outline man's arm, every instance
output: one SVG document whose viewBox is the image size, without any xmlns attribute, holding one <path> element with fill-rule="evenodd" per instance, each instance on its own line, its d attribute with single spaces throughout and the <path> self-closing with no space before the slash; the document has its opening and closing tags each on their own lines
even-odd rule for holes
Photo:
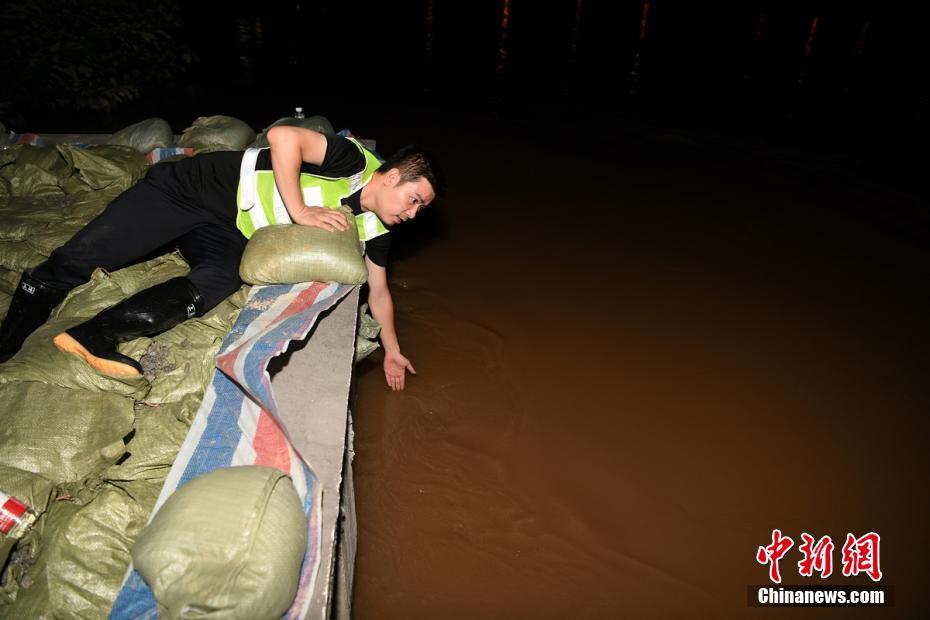
<svg viewBox="0 0 930 620">
<path fill-rule="evenodd" d="M 330 231 L 348 229 L 348 222 L 344 215 L 336 211 L 317 205 L 305 206 L 300 186 L 299 178 L 302 161 L 321 166 L 326 156 L 327 141 L 324 135 L 309 129 L 290 126 L 275 126 L 268 130 L 267 135 L 271 153 L 272 167 L 277 187 L 292 221 L 299 224 L 314 226 Z"/>
<path fill-rule="evenodd" d="M 381 325 L 380 337 L 384 350 L 384 370 L 387 383 L 393 391 L 403 390 L 405 386 L 405 371 L 409 370 L 412 374 L 417 374 L 409 360 L 401 354 L 394 323 L 393 303 L 388 286 L 385 268 L 375 264 L 366 255 L 365 259 L 368 270 L 368 282 L 369 288 L 368 303 L 374 319 Z"/>
</svg>

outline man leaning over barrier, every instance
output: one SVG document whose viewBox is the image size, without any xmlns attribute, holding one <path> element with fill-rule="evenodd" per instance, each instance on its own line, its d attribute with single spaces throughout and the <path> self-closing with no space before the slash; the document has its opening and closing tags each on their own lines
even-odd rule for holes
<svg viewBox="0 0 930 620">
<path fill-rule="evenodd" d="M 442 191 L 437 163 L 429 154 L 413 146 L 405 147 L 382 163 L 356 139 L 322 134 L 301 127 L 277 126 L 268 131 L 269 148 L 203 154 L 177 161 L 155 164 L 141 181 L 113 200 L 102 213 L 30 272 L 24 272 L 0 330 L 0 361 L 17 353 L 27 336 L 40 327 L 72 288 L 88 281 L 95 267 L 111 271 L 133 263 L 170 244 L 176 246 L 190 266 L 190 274 L 145 289 L 85 322 L 56 335 L 52 340 L 60 350 L 79 356 L 102 373 L 124 377 L 143 373 L 139 362 L 117 352 L 117 344 L 138 337 L 158 334 L 189 318 L 203 315 L 240 287 L 239 264 L 248 239 L 256 229 L 273 224 L 296 223 L 334 232 L 355 224 L 364 243 L 371 313 L 380 324 L 386 382 L 392 390 L 404 390 L 406 371 L 416 372 L 401 351 L 394 324 L 393 305 L 385 271 L 390 243 L 390 226 L 412 219 Z M 348 205 L 357 221 L 349 222 L 334 206 Z"/>
</svg>

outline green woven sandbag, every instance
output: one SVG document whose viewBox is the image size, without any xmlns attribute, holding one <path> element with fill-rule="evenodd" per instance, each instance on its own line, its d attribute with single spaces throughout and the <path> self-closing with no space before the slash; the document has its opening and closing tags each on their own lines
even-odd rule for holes
<svg viewBox="0 0 930 620">
<path fill-rule="evenodd" d="M 34 164 L 18 162 L 0 169 L 0 176 L 5 182 L 5 187 L 8 188 L 9 196 L 16 197 L 35 197 L 64 195 L 64 191 L 61 187 L 59 178 L 54 174 Z"/>
<path fill-rule="evenodd" d="M 46 570 L 49 553 L 58 543 L 58 534 L 85 504 L 93 501 L 99 483 L 95 482 L 88 484 L 78 482 L 55 486 L 53 499 L 48 504 L 47 509 L 17 546 L 0 589 L 0 618 L 56 618 L 62 614 L 49 614 L 50 590 Z"/>
<path fill-rule="evenodd" d="M 61 144 L 56 147 L 72 168 L 78 171 L 80 179 L 91 188 L 95 190 L 111 188 L 127 189 L 142 177 L 147 165 L 146 157 L 128 146 L 105 145 L 83 148 L 70 144 Z"/>
<path fill-rule="evenodd" d="M 15 271 L 0 267 L 0 291 L 10 295 L 14 294 L 21 276 L 20 272 Z"/>
<path fill-rule="evenodd" d="M 134 414 L 132 400 L 120 395 L 91 392 L 79 389 L 69 389 L 40 382 L 22 381 L 0 383 L 0 400 L 3 404 L 3 410 L 0 414 L 0 464 L 39 474 L 53 481 L 62 482 L 82 479 L 103 466 L 117 461 L 124 452 L 123 438 L 131 431 Z"/>
<path fill-rule="evenodd" d="M 333 281 L 345 284 L 361 284 L 367 280 L 367 269 L 361 253 L 354 217 L 348 208 L 343 207 L 339 209 L 347 216 L 350 225 L 347 230 L 330 232 L 314 227 L 293 224 L 264 227 L 256 231 L 248 242 L 240 264 L 240 276 L 243 281 L 253 285 L 286 284 L 315 281 Z"/>
<path fill-rule="evenodd" d="M 48 541 L 44 575 L 49 588 L 48 605 L 45 618 L 104 618 L 118 593 L 128 566 L 132 541 L 144 526 L 161 487 L 140 482 L 127 483 L 118 481 L 103 486 L 93 499 L 79 508 L 72 517 L 55 528 L 53 540 Z"/>
<path fill-rule="evenodd" d="M 49 195 L 45 196 L 21 197 L 10 198 L 7 204 L 0 206 L 0 241 L 30 241 L 36 234 L 53 233 L 57 223 L 63 221 L 74 199 L 63 195 Z"/>
<path fill-rule="evenodd" d="M 219 115 L 208 117 L 198 117 L 190 128 L 185 129 L 177 144 L 182 147 L 192 147 L 195 154 L 217 151 L 244 150 L 255 138 L 255 131 L 244 122 L 233 117 Z"/>
<path fill-rule="evenodd" d="M 379 334 L 381 330 L 380 324 L 370 315 L 367 302 L 359 307 L 356 339 L 355 348 L 355 356 L 354 361 L 357 363 L 371 354 L 380 346 L 377 340 Z"/>
<path fill-rule="evenodd" d="M 106 143 L 111 144 L 128 146 L 142 153 L 148 153 L 156 148 L 171 146 L 174 140 L 173 132 L 169 124 L 162 118 L 149 118 L 121 129 L 112 135 Z"/>
<path fill-rule="evenodd" d="M 162 618 L 195 618 L 256 620 L 278 618 L 286 611 L 296 594 L 300 569 L 307 542 L 307 525 L 299 497 L 287 475 L 274 468 L 250 466 L 219 469 L 194 479 L 171 495 L 140 534 L 132 548 L 133 565 L 152 589 Z"/>
<path fill-rule="evenodd" d="M 286 117 L 279 119 L 264 129 L 256 138 L 251 146 L 262 148 L 268 146 L 267 135 L 268 130 L 272 127 L 281 125 L 303 127 L 325 134 L 335 134 L 333 126 L 327 118 L 319 115 L 316 115 L 302 119 L 291 117 Z"/>
<path fill-rule="evenodd" d="M 30 246 L 26 240 L 4 240 L 0 239 L 0 263 L 3 267 L 14 271 L 21 272 L 26 269 L 38 265 L 48 257 L 36 251 Z"/>
<path fill-rule="evenodd" d="M 66 160 L 61 155 L 55 147 L 37 147 L 29 145 L 22 145 L 15 155 L 15 161 L 17 165 L 30 164 L 38 167 L 52 174 L 59 179 L 63 179 L 69 177 L 72 171 Z"/>
</svg>

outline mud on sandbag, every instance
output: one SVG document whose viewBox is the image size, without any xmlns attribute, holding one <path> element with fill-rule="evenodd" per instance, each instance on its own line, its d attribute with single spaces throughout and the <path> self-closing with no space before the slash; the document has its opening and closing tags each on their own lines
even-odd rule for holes
<svg viewBox="0 0 930 620">
<path fill-rule="evenodd" d="M 249 146 L 255 138 L 255 132 L 244 122 L 233 117 L 219 115 L 207 117 L 198 117 L 190 127 L 185 129 L 178 142 L 178 146 L 194 148 L 194 154 L 218 151 L 228 151 L 243 150 Z"/>
<path fill-rule="evenodd" d="M 289 477 L 278 469 L 268 467 L 240 466 L 219 469 L 194 479 L 171 495 L 140 534 L 132 548 L 133 565 L 152 589 L 162 618 L 196 617 L 252 620 L 279 618 L 287 610 L 296 594 L 300 570 L 307 542 L 307 524 L 301 501 Z"/>
<path fill-rule="evenodd" d="M 269 226 L 258 229 L 249 240 L 240 263 L 240 276 L 244 282 L 255 285 L 288 284 L 315 281 L 327 282 L 332 281 L 344 284 L 361 284 L 367 280 L 367 269 L 362 255 L 354 216 L 347 207 L 340 207 L 339 211 L 345 215 L 349 223 L 348 230 L 331 232 L 315 227 L 292 224 Z"/>
</svg>

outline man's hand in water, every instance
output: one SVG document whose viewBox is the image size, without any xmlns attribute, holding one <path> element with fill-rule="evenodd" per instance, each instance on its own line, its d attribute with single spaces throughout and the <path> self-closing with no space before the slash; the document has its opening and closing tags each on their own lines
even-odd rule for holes
<svg viewBox="0 0 930 620">
<path fill-rule="evenodd" d="M 348 229 L 348 223 L 344 214 L 336 210 L 323 207 L 310 207 L 304 206 L 304 208 L 296 211 L 291 217 L 294 222 L 298 224 L 317 227 L 332 232 L 337 230 L 343 231 Z"/>
<path fill-rule="evenodd" d="M 415 370 L 408 359 L 399 352 L 393 352 L 385 351 L 384 362 L 384 370 L 387 383 L 393 391 L 399 391 L 405 389 L 405 371 L 408 370 L 413 374 L 417 374 Z"/>
</svg>

